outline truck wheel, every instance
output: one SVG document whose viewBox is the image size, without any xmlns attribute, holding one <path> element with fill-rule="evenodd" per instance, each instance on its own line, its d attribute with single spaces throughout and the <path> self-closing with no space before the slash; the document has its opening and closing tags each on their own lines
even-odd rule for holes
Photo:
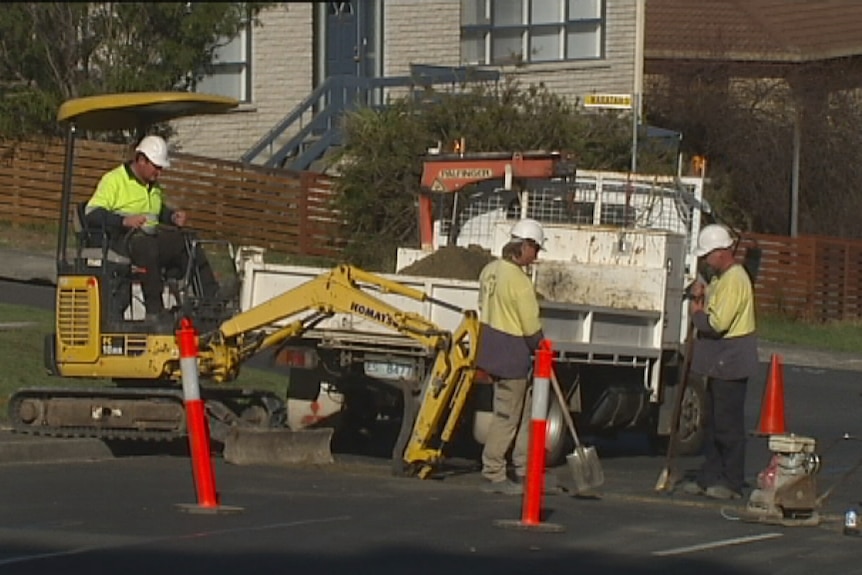
<svg viewBox="0 0 862 575">
<path fill-rule="evenodd" d="M 680 420 L 675 453 L 682 456 L 696 455 L 700 452 L 704 440 L 705 432 L 706 404 L 705 378 L 692 376 L 685 391 L 681 408 Z"/>
<path fill-rule="evenodd" d="M 565 456 L 571 452 L 573 448 L 573 440 L 566 426 L 562 411 L 562 407 L 559 403 L 553 393 L 549 400 L 549 409 L 546 422 L 546 465 L 553 466 L 560 464 L 565 460 Z"/>
<path fill-rule="evenodd" d="M 392 475 L 402 477 L 414 475 L 417 470 L 415 465 L 407 465 L 403 459 L 405 451 L 413 431 L 414 426 L 420 404 L 419 398 L 415 395 L 410 385 L 403 383 L 400 385 L 402 396 L 402 404 L 403 410 L 401 426 L 392 451 L 390 464 L 390 468 Z"/>
</svg>

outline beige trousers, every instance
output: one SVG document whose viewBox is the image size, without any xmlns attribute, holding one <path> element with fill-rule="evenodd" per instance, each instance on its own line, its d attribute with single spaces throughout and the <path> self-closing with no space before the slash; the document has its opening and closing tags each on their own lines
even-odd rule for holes
<svg viewBox="0 0 862 575">
<path fill-rule="evenodd" d="M 531 413 L 527 379 L 501 379 L 494 383 L 493 413 L 482 455 L 482 473 L 485 478 L 493 482 L 506 480 L 507 454 L 514 439 L 514 446 L 512 450 L 512 461 L 516 474 L 523 477 L 526 469 Z"/>
</svg>

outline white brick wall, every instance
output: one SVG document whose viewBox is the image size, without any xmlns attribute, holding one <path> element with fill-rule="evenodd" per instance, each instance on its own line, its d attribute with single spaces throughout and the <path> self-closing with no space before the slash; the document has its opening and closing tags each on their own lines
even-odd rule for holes
<svg viewBox="0 0 862 575">
<path fill-rule="evenodd" d="M 522 84 L 535 84 L 542 82 L 552 91 L 570 98 L 579 97 L 589 93 L 632 93 L 634 87 L 635 27 L 636 23 L 635 0 L 606 0 L 606 31 L 605 58 L 600 61 L 566 62 L 537 64 L 521 67 L 504 67 L 504 73 L 516 75 Z"/>
<path fill-rule="evenodd" d="M 261 14 L 262 26 L 252 32 L 253 45 L 252 52 L 253 103 L 236 112 L 220 117 L 193 118 L 176 122 L 178 137 L 172 142 L 190 153 L 236 160 L 313 90 L 313 17 L 314 5 L 310 3 L 281 3 Z M 547 63 L 501 67 L 502 73 L 516 76 L 523 86 L 542 82 L 550 89 L 572 99 L 590 93 L 631 93 L 633 89 L 635 41 L 636 0 L 606 0 L 606 58 L 600 61 Z M 407 75 L 411 63 L 452 66 L 460 64 L 460 0 L 383 0 L 383 71 L 386 76 Z"/>
<path fill-rule="evenodd" d="M 389 76 L 408 75 L 410 64 L 424 64 L 448 66 L 458 66 L 460 55 L 460 0 L 389 0 L 384 3 L 384 74 Z"/>
<path fill-rule="evenodd" d="M 568 62 L 533 64 L 519 67 L 507 66 L 499 68 L 503 73 L 516 76 L 522 85 L 543 83 L 551 90 L 569 97 L 580 97 L 588 93 L 632 93 L 634 80 L 636 0 L 606 0 L 606 58 L 600 61 Z M 385 25 L 384 71 L 388 75 L 400 75 L 408 73 L 410 63 L 456 66 L 460 64 L 460 0 L 387 0 L 384 13 Z"/>
<path fill-rule="evenodd" d="M 175 122 L 179 136 L 171 141 L 184 152 L 238 161 L 240 156 L 312 91 L 313 36 L 312 13 L 314 5 L 310 3 L 281 3 L 261 14 L 262 25 L 252 30 L 252 103 L 241 105 L 240 110 L 226 115 L 191 118 Z"/>
</svg>

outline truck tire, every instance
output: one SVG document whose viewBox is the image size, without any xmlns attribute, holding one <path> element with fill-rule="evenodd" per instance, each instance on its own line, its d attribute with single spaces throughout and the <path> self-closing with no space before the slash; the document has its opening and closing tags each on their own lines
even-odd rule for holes
<svg viewBox="0 0 862 575">
<path fill-rule="evenodd" d="M 701 452 L 705 436 L 705 424 L 707 415 L 706 384 L 704 377 L 692 377 L 687 388 L 683 401 L 680 422 L 680 429 L 677 435 L 677 453 L 681 455 L 695 455 Z"/>
<path fill-rule="evenodd" d="M 549 408 L 546 423 L 546 466 L 554 466 L 565 462 L 565 456 L 572 452 L 574 443 L 570 433 L 566 426 L 562 411 L 562 407 L 559 403 L 553 394 L 549 399 Z"/>
<path fill-rule="evenodd" d="M 680 456 L 690 456 L 699 454 L 702 448 L 705 435 L 705 423 L 707 411 L 705 381 L 703 377 L 693 375 L 687 385 L 681 408 L 679 427 L 676 440 L 675 453 Z M 665 445 L 669 438 L 665 437 Z"/>
</svg>

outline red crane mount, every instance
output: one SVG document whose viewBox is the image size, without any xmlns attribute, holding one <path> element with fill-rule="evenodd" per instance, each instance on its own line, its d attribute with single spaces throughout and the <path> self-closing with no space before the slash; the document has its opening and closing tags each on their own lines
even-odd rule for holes
<svg viewBox="0 0 862 575">
<path fill-rule="evenodd" d="M 576 172 L 574 164 L 558 152 L 534 151 L 530 152 L 489 152 L 429 154 L 423 162 L 419 206 L 420 240 L 423 248 L 431 248 L 433 243 L 434 195 L 453 194 L 472 184 L 499 180 L 499 187 L 507 190 L 512 189 L 513 182 L 521 180 L 536 179 L 574 178 Z"/>
</svg>

